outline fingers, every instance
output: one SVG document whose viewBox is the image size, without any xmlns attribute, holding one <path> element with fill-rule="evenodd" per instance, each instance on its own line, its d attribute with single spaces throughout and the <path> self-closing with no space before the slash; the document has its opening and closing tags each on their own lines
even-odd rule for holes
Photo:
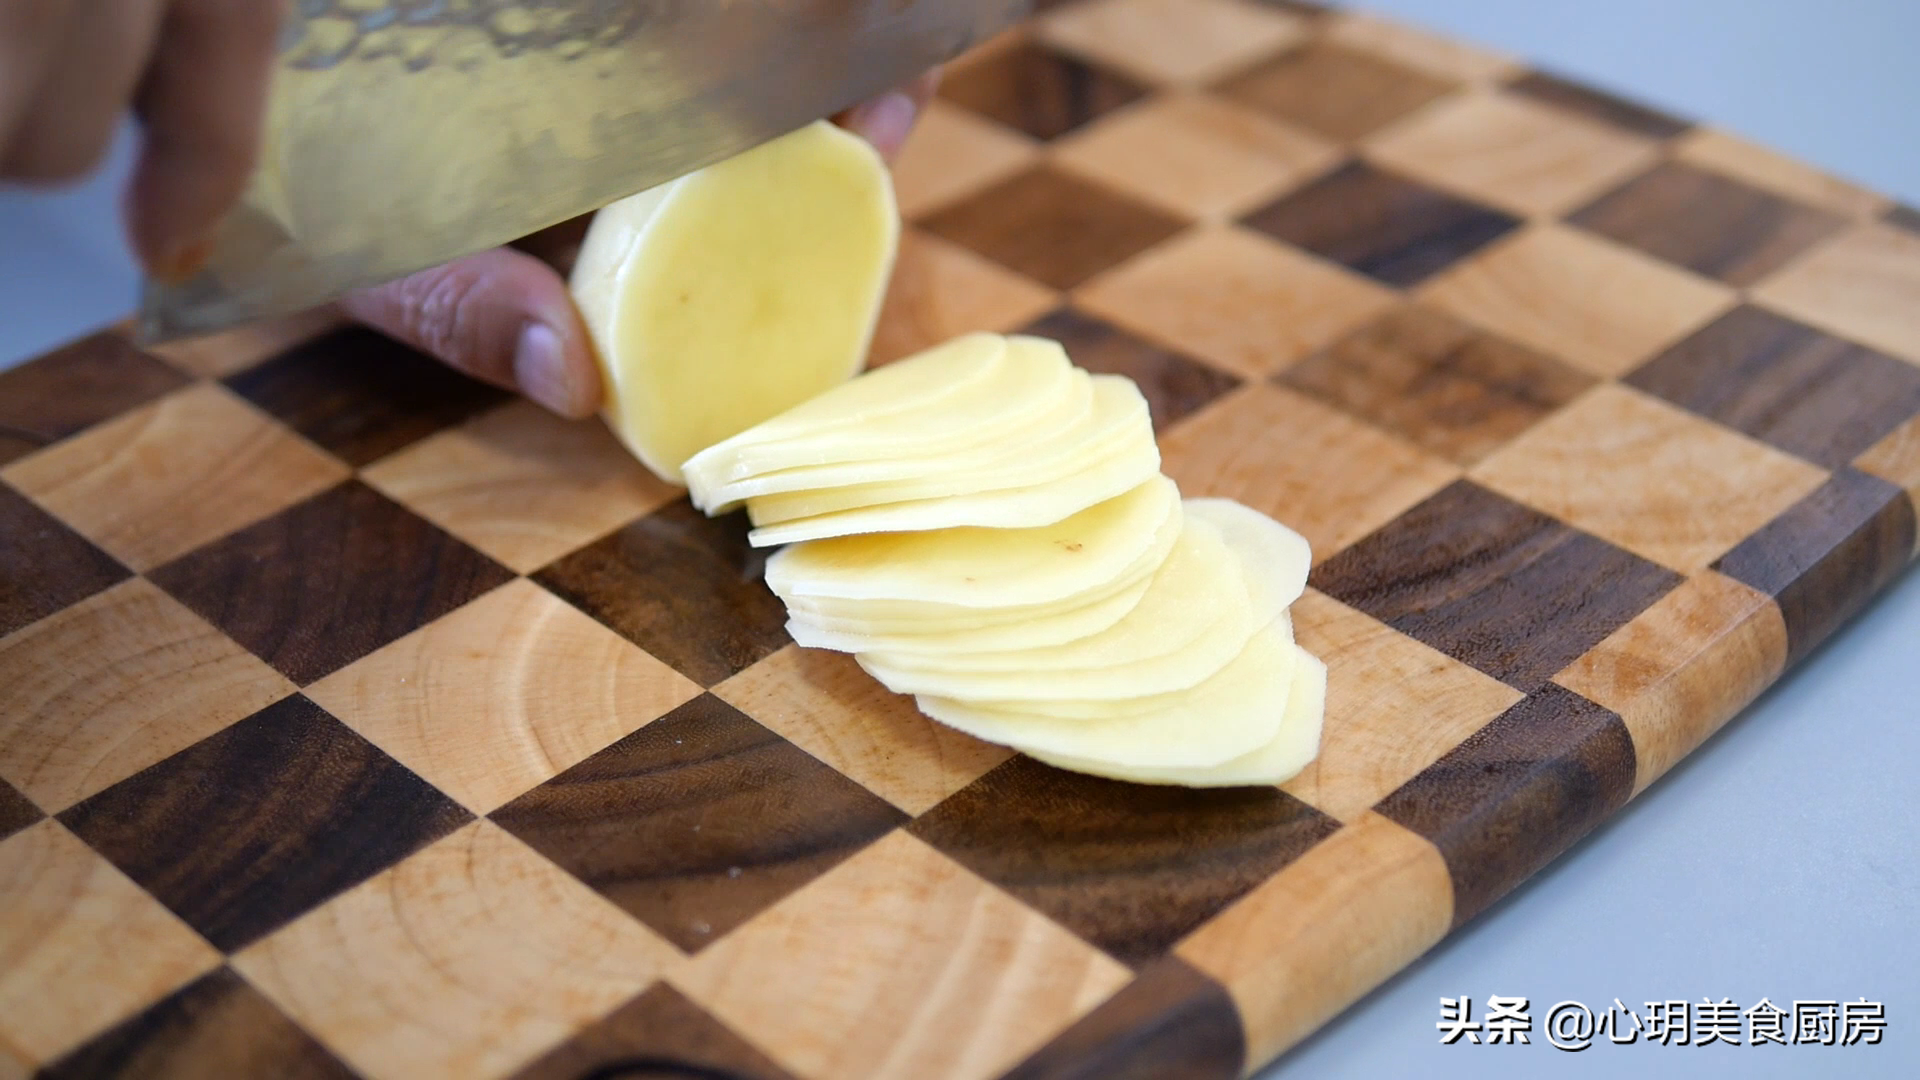
<svg viewBox="0 0 1920 1080">
<path fill-rule="evenodd" d="M 602 405 L 602 385 L 586 333 L 562 279 L 552 268 L 528 253 L 500 247 L 346 297 L 340 305 L 352 317 L 481 380 L 518 391 L 559 415 L 571 418 L 588 417 Z"/>
<path fill-rule="evenodd" d="M 140 79 L 153 45 L 162 9 L 157 0 L 96 0 L 72 5 L 63 32 L 53 41 L 53 56 L 43 66 L 38 87 L 9 137 L 0 142 L 0 175 L 32 183 L 73 180 L 95 168 L 106 153 L 123 110 Z"/>
<path fill-rule="evenodd" d="M 837 115 L 834 121 L 864 137 L 890 162 L 899 153 L 938 86 L 941 69 L 935 68 L 905 84 Z"/>
<path fill-rule="evenodd" d="M 162 21 L 152 64 L 135 100 L 144 125 L 145 141 L 128 195 L 128 216 L 134 249 L 147 268 L 158 277 L 177 278 L 192 273 L 207 256 L 212 229 L 241 196 L 256 158 L 284 0 L 172 0 Z"/>
</svg>

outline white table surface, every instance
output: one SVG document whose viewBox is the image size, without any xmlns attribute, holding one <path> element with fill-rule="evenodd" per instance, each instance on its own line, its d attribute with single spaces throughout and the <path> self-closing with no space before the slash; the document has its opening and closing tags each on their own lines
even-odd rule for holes
<svg viewBox="0 0 1920 1080">
<path fill-rule="evenodd" d="M 1911 574 L 1734 722 L 1577 847 L 1290 1053 L 1261 1080 L 1303 1078 L 1612 1076 L 1661 1077 L 1920 1077 L 1920 705 L 1920 574 Z M 1618 0 L 1596 6 L 1515 0 L 1372 0 L 1371 9 L 1486 44 L 1752 138 L 1908 202 L 1920 205 L 1920 67 L 1911 56 L 1920 35 L 1920 4 L 1912 0 L 1851 0 L 1822 7 L 1803 0 Z M 127 162 L 124 145 L 92 182 L 55 194 L 0 194 L 0 368 L 130 311 L 135 281 L 114 210 Z M 1885 1003 L 1888 1028 L 1880 1046 L 1694 1047 L 1598 1044 L 1579 1054 L 1552 1049 L 1538 1029 L 1549 1004 L 1571 998 L 1593 1006 L 1706 996 L 1739 1002 L 1864 998 Z M 1536 1028 L 1530 1046 L 1439 1045 L 1439 997 L 1472 996 L 1477 1018 L 1490 994 L 1529 996 Z"/>
</svg>

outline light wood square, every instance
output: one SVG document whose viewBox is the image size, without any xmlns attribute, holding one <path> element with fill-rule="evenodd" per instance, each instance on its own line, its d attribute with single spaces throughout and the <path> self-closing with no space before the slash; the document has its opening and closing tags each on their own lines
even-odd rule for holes
<svg viewBox="0 0 1920 1080">
<path fill-rule="evenodd" d="M 201 384 L 181 390 L 11 465 L 0 476 L 134 570 L 143 571 L 275 513 L 346 478 L 349 468 L 216 384 Z"/>
<path fill-rule="evenodd" d="M 1009 749 L 978 740 L 924 717 L 909 696 L 891 694 L 846 654 L 789 645 L 713 689 L 717 696 L 909 814 L 917 816 L 1013 755 Z"/>
<path fill-rule="evenodd" d="M 1337 145 L 1314 134 L 1206 94 L 1173 93 L 1120 112 L 1064 139 L 1054 148 L 1054 161 L 1111 187 L 1193 219 L 1219 221 L 1250 209 L 1330 168 L 1341 158 Z"/>
<path fill-rule="evenodd" d="M 1559 224 L 1538 223 L 1445 272 L 1419 290 L 1421 299 L 1504 337 L 1548 353 L 1598 376 L 1620 376 L 1711 320 L 1736 302 L 1735 290 L 1624 247 Z"/>
<path fill-rule="evenodd" d="M 475 821 L 301 918 L 234 957 L 233 966 L 267 997 L 348 1063 L 369 1077 L 474 1080 L 502 1076 L 628 1000 L 680 958 L 673 946 L 491 822 Z"/>
<path fill-rule="evenodd" d="M 1889 433 L 1853 462 L 1856 468 L 1896 484 L 1905 489 L 1920 515 L 1920 416 L 1916 416 Z M 1919 545 L 1915 553 L 1920 554 Z"/>
<path fill-rule="evenodd" d="M 1619 714 L 1633 737 L 1636 764 L 1635 794 L 1643 790 L 1743 709 L 1781 674 L 1789 651 L 1786 625 L 1778 604 L 1757 589 L 1712 571 L 1704 571 L 1681 584 L 1555 676 L 1554 681 Z"/>
<path fill-rule="evenodd" d="M 1443 857 L 1432 843 L 1379 814 L 1367 813 L 1325 839 L 1193 933 L 1175 949 L 1179 955 L 1222 983 L 1237 1005 L 1247 1036 L 1247 1061 L 1270 1061 L 1417 958 L 1448 933 L 1453 912 L 1451 879 Z"/>
<path fill-rule="evenodd" d="M 525 579 L 517 579 L 306 688 L 308 697 L 475 813 L 487 813 L 698 695 L 701 687 L 588 616 Z"/>
<path fill-rule="evenodd" d="M 1473 199 L 1523 215 L 1555 215 L 1578 206 L 1651 165 L 1659 155 L 1654 140 L 1597 124 L 1508 93 L 1488 92 L 1459 95 L 1437 103 L 1369 140 L 1365 154 L 1375 162 Z"/>
<path fill-rule="evenodd" d="M 985 1080 L 998 1075 L 1119 989 L 1129 978 L 1128 969 L 906 832 L 896 830 L 704 950 L 669 980 L 799 1076 Z"/>
<path fill-rule="evenodd" d="M 1328 694 L 1319 756 L 1282 789 L 1343 821 L 1357 821 L 1365 811 L 1522 698 L 1521 692 L 1310 588 L 1292 608 L 1295 636 L 1302 646 L 1329 666 Z"/>
<path fill-rule="evenodd" d="M 17 1048 L 31 1061 L 46 1062 L 132 1015 L 219 964 L 221 955 L 184 923 L 56 821 L 49 818 L 0 842 L 0 1032 L 0 1040 Z"/>
<path fill-rule="evenodd" d="M 1815 326 L 1920 364 L 1920 235 L 1877 223 L 1855 228 L 1811 252 L 1755 287 L 1751 294 L 1766 305 Z"/>
<path fill-rule="evenodd" d="M 422 441 L 363 470 L 363 480 L 517 572 L 532 571 L 677 498 L 682 491 L 650 474 L 598 420 L 566 421 L 529 402 L 518 401 Z"/>
<path fill-rule="evenodd" d="M 54 814 L 277 701 L 295 689 L 287 679 L 150 583 L 135 577 L 0 640 L 0 775 L 47 811 Z"/>
<path fill-rule="evenodd" d="M 1345 269 L 1239 227 L 1200 226 L 1082 285 L 1074 294 L 1077 305 L 1139 335 L 1242 376 L 1260 378 L 1298 360 L 1380 314 L 1395 302 L 1395 294 Z"/>
<path fill-rule="evenodd" d="M 1256 385 L 1227 397 L 1192 417 L 1163 439 L 1163 468 L 1187 496 L 1216 496 L 1236 499 L 1287 524 L 1308 539 L 1315 564 L 1321 563 L 1459 477 L 1461 471 L 1450 463 L 1300 393 L 1269 385 Z"/>
<path fill-rule="evenodd" d="M 283 318 L 245 324 L 231 329 L 155 345 L 145 350 L 188 372 L 209 378 L 221 378 L 260 363 L 330 331 L 348 325 L 348 319 L 335 305 L 327 304 Z"/>
<path fill-rule="evenodd" d="M 913 131 L 891 165 L 896 201 L 903 216 L 913 219 L 981 189 L 1027 166 L 1039 155 L 1037 144 L 1029 137 L 968 110 L 935 98 L 922 110 Z"/>
<path fill-rule="evenodd" d="M 1137 75 L 1155 83 L 1191 84 L 1226 74 L 1302 40 L 1308 31 L 1305 18 L 1240 0 L 1093 0 L 1065 6 L 1040 17 L 1035 34 L 1047 43 Z"/>
<path fill-rule="evenodd" d="M 1518 71 L 1521 65 L 1514 57 L 1491 49 L 1450 39 L 1413 24 L 1358 11 L 1342 11 L 1327 19 L 1326 37 L 1333 41 L 1378 55 L 1437 76 L 1461 82 L 1482 83 L 1493 81 Z"/>
<path fill-rule="evenodd" d="M 880 366 L 974 331 L 1011 331 L 1052 310 L 1062 300 L 1055 291 L 967 249 L 921 231 L 909 228 L 902 233 L 893 271 L 870 348 L 869 366 Z"/>
<path fill-rule="evenodd" d="M 1790 199 L 1859 219 L 1875 217 L 1889 206 L 1892 200 L 1767 148 L 1718 129 L 1700 127 L 1676 139 L 1673 153 L 1679 160 L 1728 176 Z"/>
<path fill-rule="evenodd" d="M 1824 482 L 1828 473 L 1795 457 L 1618 383 L 1602 384 L 1480 463 L 1469 473 L 1472 479 L 1681 574 L 1701 569 Z"/>
</svg>

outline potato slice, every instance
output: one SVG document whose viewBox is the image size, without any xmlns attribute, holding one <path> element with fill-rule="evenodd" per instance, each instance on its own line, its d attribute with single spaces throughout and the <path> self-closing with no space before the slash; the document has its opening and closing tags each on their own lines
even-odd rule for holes
<svg viewBox="0 0 1920 1080">
<path fill-rule="evenodd" d="M 1109 628 L 1134 608 L 1150 586 L 1151 577 L 1145 577 L 1120 592 L 1053 613 L 1032 615 L 1005 623 L 933 632 L 864 632 L 828 629 L 797 617 L 789 618 L 785 628 L 801 646 L 848 652 L 882 651 L 914 656 L 1047 647 L 1089 636 Z"/>
<path fill-rule="evenodd" d="M 1183 499 L 1183 514 L 1204 520 L 1218 529 L 1242 563 L 1260 567 L 1260 572 L 1248 575 L 1254 593 L 1249 597 L 1256 611 L 1263 613 L 1263 621 L 1288 608 L 1302 596 L 1311 570 L 1311 546 L 1301 534 L 1261 512 L 1232 499 L 1213 497 L 1191 497 Z"/>
<path fill-rule="evenodd" d="M 1326 664 L 1296 645 L 1295 670 L 1281 723 L 1269 741 L 1261 747 L 1216 766 L 1184 767 L 1165 764 L 1121 765 L 1104 759 L 1027 750 L 1034 759 L 1063 769 L 1135 783 L 1206 787 L 1266 786 L 1283 784 L 1297 775 L 1318 756 L 1324 717 L 1328 678 Z"/>
<path fill-rule="evenodd" d="M 1180 537 L 1137 606 L 1110 629 L 1093 636 L 1044 649 L 1006 653 L 910 656 L 864 653 L 855 657 L 865 670 L 893 692 L 954 698 L 978 704 L 1062 700 L 1087 701 L 1137 697 L 1186 689 L 1206 679 L 1236 657 L 1261 624 L 1247 602 L 1248 589 L 1235 554 L 1211 525 L 1188 517 Z"/>
<path fill-rule="evenodd" d="M 1160 452 L 1150 427 L 1144 427 L 1117 452 L 1101 459 L 1090 460 L 1056 480 L 1032 486 L 902 501 L 754 527 L 748 534 L 749 545 L 762 547 L 865 533 L 921 531 L 959 527 L 1034 528 L 1054 524 L 1096 504 L 1124 493 L 1160 473 Z M 749 501 L 748 512 L 751 519 L 753 504 Z"/>
<path fill-rule="evenodd" d="M 608 396 L 604 415 L 609 427 L 644 465 L 667 482 L 682 483 L 681 465 L 700 451 L 785 412 L 854 377 L 864 360 L 896 254 L 900 223 L 889 170 L 865 139 L 822 120 L 600 210 L 586 236 L 569 283 L 591 337 Z"/>
<path fill-rule="evenodd" d="M 1102 374 L 1084 381 L 1085 396 L 1070 398 L 1077 412 L 1052 419 L 1049 437 L 1031 442 L 1017 441 L 981 452 L 927 459 L 916 473 L 900 479 L 826 487 L 755 497 L 747 503 L 753 523 L 768 525 L 882 504 L 1022 488 L 1059 481 L 1083 467 L 1085 462 L 1118 453 L 1152 434 L 1147 402 L 1131 379 Z"/>
<path fill-rule="evenodd" d="M 1181 692 L 1161 695 L 1151 710 L 1067 719 L 1005 707 L 990 709 L 949 697 L 920 696 L 916 703 L 924 714 L 968 734 L 1037 756 L 1044 753 L 1097 762 L 1107 767 L 1198 768 L 1223 764 L 1268 744 L 1281 726 L 1294 680 L 1298 652 L 1289 635 L 1270 625 L 1249 637 L 1240 651 L 1212 676 Z"/>
<path fill-rule="evenodd" d="M 1060 343 L 1017 335 L 1004 338 L 1005 359 L 987 379 L 972 381 L 937 402 L 860 421 L 827 425 L 810 432 L 765 442 L 756 441 L 751 430 L 701 469 L 715 473 L 715 487 L 794 469 L 887 461 L 901 457 L 919 460 L 994 444 L 1010 437 L 1033 437 L 1035 421 L 1056 411 L 1059 399 L 1087 374 L 1072 365 Z M 858 375 L 854 383 L 875 377 L 924 354 Z M 701 498 L 718 503 L 730 497 L 704 488 Z"/>
<path fill-rule="evenodd" d="M 768 557 L 765 574 L 767 585 L 785 601 L 818 598 L 902 600 L 972 607 L 1005 607 L 1065 600 L 1098 587 L 1157 547 L 1163 556 L 1177 538 L 1183 506 L 1176 483 L 1158 474 L 1130 490 L 1051 525 L 1030 530 L 967 528 L 933 532 L 870 534 L 815 541 L 786 548 Z"/>
</svg>

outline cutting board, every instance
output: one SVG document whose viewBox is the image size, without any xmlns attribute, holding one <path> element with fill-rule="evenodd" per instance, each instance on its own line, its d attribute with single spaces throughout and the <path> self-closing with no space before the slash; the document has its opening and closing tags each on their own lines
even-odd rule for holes
<svg viewBox="0 0 1920 1080">
<path fill-rule="evenodd" d="M 977 327 L 1055 336 L 1083 367 L 1132 375 L 1149 395 L 1167 469 L 1187 494 L 1237 497 L 1302 531 L 1316 555 L 1296 634 L 1331 670 L 1321 756 L 1284 787 L 1203 791 L 1125 785 L 1057 771 L 931 724 L 840 655 L 793 646 L 738 518 L 708 520 L 623 454 L 598 422 L 566 423 L 324 313 L 145 353 L 112 326 L 0 378 L 0 1075 L 188 1077 L 1228 1078 L 1258 1069 L 1505 894 L 1637 795 L 1871 600 L 1914 555 L 1920 450 L 1920 214 L 1746 142 L 1407 27 L 1289 2 L 1086 0 L 1051 7 L 958 62 L 897 168 L 908 231 L 872 359 L 878 364 Z"/>
</svg>

